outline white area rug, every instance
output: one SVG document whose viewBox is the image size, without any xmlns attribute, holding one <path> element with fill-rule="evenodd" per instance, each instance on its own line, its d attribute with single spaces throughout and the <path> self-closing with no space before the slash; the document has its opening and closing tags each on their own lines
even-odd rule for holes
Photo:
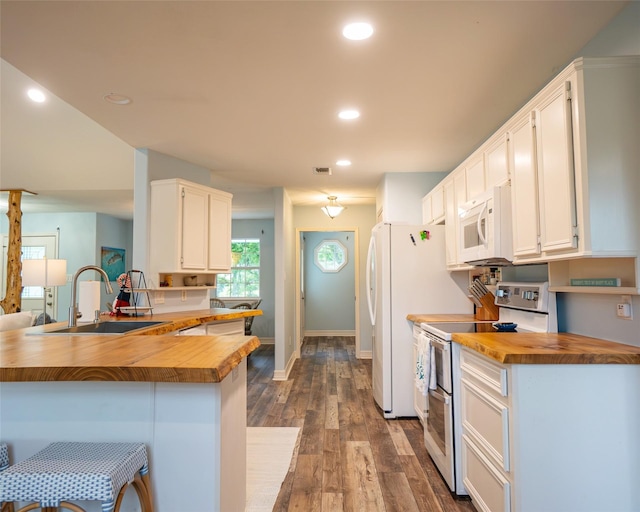
<svg viewBox="0 0 640 512">
<path fill-rule="evenodd" d="M 296 427 L 248 427 L 247 432 L 247 493 L 246 512 L 271 512 L 274 506 L 282 484 L 289 469 L 293 454 L 297 444 L 300 429 Z"/>
</svg>

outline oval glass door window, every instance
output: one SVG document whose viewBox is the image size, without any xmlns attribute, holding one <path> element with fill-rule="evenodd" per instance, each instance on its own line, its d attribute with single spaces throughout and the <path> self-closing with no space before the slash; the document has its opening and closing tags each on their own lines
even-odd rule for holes
<svg viewBox="0 0 640 512">
<path fill-rule="evenodd" d="M 348 260 L 346 247 L 339 240 L 324 240 L 314 249 L 314 263 L 324 272 L 339 272 L 346 264 Z"/>
</svg>

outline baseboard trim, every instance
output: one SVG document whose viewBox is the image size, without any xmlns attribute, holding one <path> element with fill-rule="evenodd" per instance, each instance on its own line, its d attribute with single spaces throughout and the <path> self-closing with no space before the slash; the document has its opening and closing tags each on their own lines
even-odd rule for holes
<svg viewBox="0 0 640 512">
<path fill-rule="evenodd" d="M 372 359 L 372 351 L 368 350 L 366 351 L 360 351 L 358 355 L 357 356 L 358 359 Z"/>
<path fill-rule="evenodd" d="M 355 330 L 343 330 L 345 331 L 339 330 L 323 331 L 317 330 L 305 330 L 304 335 L 306 337 L 332 336 L 355 336 Z"/>
<path fill-rule="evenodd" d="M 288 377 L 290 373 L 297 358 L 296 356 L 296 352 L 294 351 L 291 356 L 284 370 L 274 370 L 273 381 L 284 381 L 288 380 Z"/>
<path fill-rule="evenodd" d="M 259 336 L 260 343 L 263 345 L 274 345 L 275 343 L 275 338 L 269 337 L 271 338 L 265 337 L 261 337 Z"/>
</svg>

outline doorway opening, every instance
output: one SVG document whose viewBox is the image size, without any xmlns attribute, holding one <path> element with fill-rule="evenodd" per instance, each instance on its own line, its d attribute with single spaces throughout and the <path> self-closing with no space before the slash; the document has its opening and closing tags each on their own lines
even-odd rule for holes
<svg viewBox="0 0 640 512">
<path fill-rule="evenodd" d="M 296 235 L 296 328 L 296 356 L 300 358 L 300 347 L 305 336 L 355 336 L 356 356 L 360 351 L 359 322 L 359 257 L 357 228 L 329 229 L 324 230 L 298 228 Z"/>
</svg>

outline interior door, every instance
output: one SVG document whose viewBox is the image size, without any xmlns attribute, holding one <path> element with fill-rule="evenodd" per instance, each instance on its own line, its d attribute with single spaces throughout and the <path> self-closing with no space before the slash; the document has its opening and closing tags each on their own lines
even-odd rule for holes
<svg viewBox="0 0 640 512">
<path fill-rule="evenodd" d="M 23 287 L 21 309 L 24 311 L 31 311 L 38 316 L 42 313 L 45 302 L 44 298 L 46 294 L 46 311 L 53 319 L 57 314 L 57 287 L 44 288 L 35 286 Z M 22 260 L 29 259 L 41 259 L 45 257 L 53 259 L 57 257 L 57 235 L 53 234 L 49 235 L 22 235 Z M 6 290 L 6 264 L 8 241 L 8 236 L 4 235 L 3 240 L 2 263 L 2 295 L 4 295 Z"/>
</svg>

